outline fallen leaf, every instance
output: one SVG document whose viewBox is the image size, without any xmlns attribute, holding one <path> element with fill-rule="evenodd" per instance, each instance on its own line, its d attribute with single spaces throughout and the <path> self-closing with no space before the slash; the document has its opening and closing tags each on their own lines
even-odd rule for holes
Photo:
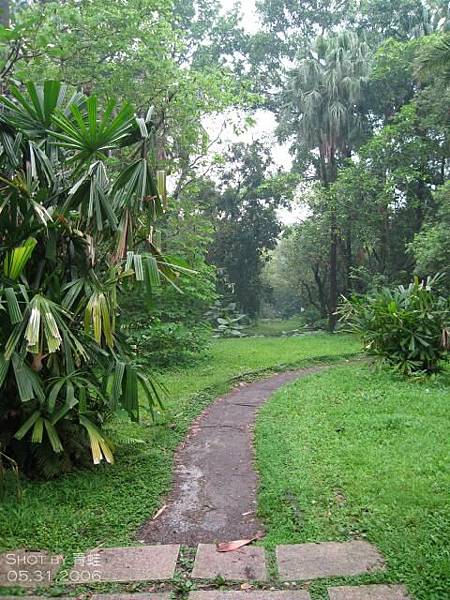
<svg viewBox="0 0 450 600">
<path fill-rule="evenodd" d="M 167 507 L 167 505 L 163 505 L 156 513 L 153 517 L 152 520 L 156 520 L 165 510 Z"/>
<path fill-rule="evenodd" d="M 238 540 L 227 542 L 217 544 L 216 548 L 218 552 L 228 552 L 235 551 L 244 546 L 248 545 L 257 540 L 262 538 L 265 534 L 262 532 L 257 532 L 254 538 L 242 540 Z"/>
<path fill-rule="evenodd" d="M 241 590 L 248 590 L 252 589 L 253 586 L 250 583 L 246 582 L 247 583 L 242 583 L 240 587 Z"/>
</svg>

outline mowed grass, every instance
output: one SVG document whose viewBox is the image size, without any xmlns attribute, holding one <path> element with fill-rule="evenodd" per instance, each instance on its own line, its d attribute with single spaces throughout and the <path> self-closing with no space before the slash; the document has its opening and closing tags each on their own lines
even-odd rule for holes
<svg viewBox="0 0 450 600">
<path fill-rule="evenodd" d="M 277 392 L 260 411 L 256 432 L 257 459 L 262 479 L 259 497 L 259 511 L 267 526 L 268 534 L 264 543 L 271 548 L 280 543 L 298 543 L 337 540 L 366 539 L 377 545 L 387 559 L 387 573 L 347 580 L 357 582 L 400 582 L 406 584 L 415 600 L 442 600 L 450 598 L 450 380 L 449 372 L 435 382 L 421 383 L 408 382 L 384 372 L 374 373 L 367 366 L 354 364 L 350 366 L 339 366 L 297 382 Z M 315 582 L 311 588 L 312 599 L 326 599 L 325 587 L 330 581 Z"/>
<path fill-rule="evenodd" d="M 297 338 L 220 340 L 214 343 L 209 357 L 198 365 L 181 370 L 168 372 L 158 375 L 169 391 L 165 413 L 160 416 L 156 425 L 144 417 L 140 424 L 120 423 L 120 438 L 139 439 L 142 443 L 119 444 L 116 450 L 116 462 L 113 466 L 101 465 L 89 471 L 69 473 L 55 481 L 23 483 L 23 497 L 20 503 L 16 502 L 12 490 L 0 505 L 0 548 L 9 550 L 24 547 L 30 549 L 46 549 L 68 554 L 96 547 L 101 544 L 108 546 L 134 544 L 137 527 L 157 511 L 170 488 L 173 454 L 193 419 L 218 395 L 226 391 L 232 385 L 231 378 L 251 377 L 253 373 L 271 369 L 278 370 L 323 358 L 328 361 L 340 356 L 357 352 L 360 346 L 353 338 L 341 335 L 318 334 Z"/>
<path fill-rule="evenodd" d="M 278 319 L 260 319 L 248 327 L 245 331 L 245 334 L 257 336 L 281 336 L 286 333 L 303 328 L 305 324 L 303 317 L 297 316 L 286 320 Z"/>
</svg>

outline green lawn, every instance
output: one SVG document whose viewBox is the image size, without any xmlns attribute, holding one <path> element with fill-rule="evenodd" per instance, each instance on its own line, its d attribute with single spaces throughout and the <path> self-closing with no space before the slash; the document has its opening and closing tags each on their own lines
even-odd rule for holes
<svg viewBox="0 0 450 600">
<path fill-rule="evenodd" d="M 91 471 L 70 473 L 55 481 L 24 484 L 22 501 L 18 505 L 10 493 L 0 507 L 0 546 L 2 550 L 23 547 L 65 552 L 77 552 L 103 544 L 107 546 L 133 543 L 136 528 L 158 509 L 164 496 L 170 488 L 173 453 L 194 417 L 216 396 L 224 392 L 230 385 L 230 379 L 243 376 L 251 377 L 252 373 L 268 369 L 281 370 L 289 366 L 320 359 L 328 360 L 359 351 L 359 345 L 351 336 L 318 334 L 292 338 L 261 338 L 217 341 L 212 348 L 210 357 L 196 366 L 163 374 L 161 378 L 170 392 L 166 413 L 156 426 L 145 420 L 140 425 L 124 423 L 120 426 L 121 437 L 142 439 L 143 443 L 117 447 L 115 465 L 97 467 Z"/>
<path fill-rule="evenodd" d="M 260 319 L 245 330 L 245 334 L 256 336 L 278 336 L 303 328 L 305 324 L 302 316 L 296 316 L 286 320 L 278 319 Z"/>
<path fill-rule="evenodd" d="M 436 382 L 420 383 L 408 382 L 385 373 L 374 373 L 362 364 L 338 367 L 295 383 L 277 392 L 262 409 L 256 428 L 257 459 L 262 479 L 259 497 L 260 513 L 269 530 L 264 543 L 272 549 L 275 544 L 365 538 L 378 546 L 388 560 L 387 574 L 368 576 L 350 581 L 368 582 L 389 581 L 406 583 L 416 600 L 448 600 L 450 594 L 450 377 L 444 375 Z M 325 587 L 330 581 L 312 584 L 313 599 L 326 599 Z"/>
</svg>

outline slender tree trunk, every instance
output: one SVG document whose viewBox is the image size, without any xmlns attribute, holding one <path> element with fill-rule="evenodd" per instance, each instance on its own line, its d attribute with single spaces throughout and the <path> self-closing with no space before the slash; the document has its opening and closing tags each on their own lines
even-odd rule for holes
<svg viewBox="0 0 450 600">
<path fill-rule="evenodd" d="M 351 223 L 350 220 L 347 224 L 345 238 L 345 268 L 346 276 L 345 293 L 348 294 L 352 289 L 351 269 L 353 264 L 352 255 L 352 234 Z"/>
<path fill-rule="evenodd" d="M 338 280 L 337 276 L 338 266 L 338 242 L 337 219 L 337 212 L 336 207 L 332 201 L 330 213 L 330 246 L 329 267 L 330 271 L 329 294 L 329 312 L 328 327 L 330 332 L 334 332 L 337 320 L 336 313 L 338 297 Z M 329 155 L 329 173 L 327 179 L 327 187 L 336 180 L 337 174 L 334 149 L 331 149 Z"/>
<path fill-rule="evenodd" d="M 5 27 L 9 27 L 10 23 L 10 4 L 9 0 L 0 0 L 0 24 Z"/>
<path fill-rule="evenodd" d="M 328 308 L 324 283 L 320 277 L 320 271 L 319 266 L 315 266 L 313 270 L 314 277 L 318 291 L 318 295 L 321 317 L 326 319 L 328 315 Z"/>
<path fill-rule="evenodd" d="M 333 207 L 331 211 L 330 240 L 330 256 L 329 260 L 330 272 L 329 295 L 329 312 L 328 327 L 331 333 L 334 331 L 337 321 L 335 313 L 337 308 L 338 293 L 337 270 L 337 254 L 338 246 L 337 223 L 337 217 L 335 208 Z"/>
</svg>

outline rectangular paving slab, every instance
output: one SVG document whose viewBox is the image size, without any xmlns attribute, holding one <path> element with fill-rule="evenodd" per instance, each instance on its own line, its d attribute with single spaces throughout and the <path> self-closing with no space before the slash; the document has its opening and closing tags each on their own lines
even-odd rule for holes
<svg viewBox="0 0 450 600">
<path fill-rule="evenodd" d="M 50 554 L 46 552 L 35 552 L 19 550 L 0 554 L 0 587 L 14 586 L 31 588 L 38 587 L 44 587 L 50 585 L 54 578 L 63 560 L 63 555 L 58 555 Z"/>
<path fill-rule="evenodd" d="M 404 586 L 394 585 L 367 585 L 363 586 L 345 586 L 329 588 L 328 593 L 330 600 L 411 600 Z"/>
<path fill-rule="evenodd" d="M 126 547 L 122 548 L 103 548 L 80 555 L 76 555 L 74 567 L 69 574 L 69 583 L 118 582 L 145 581 L 167 580 L 172 578 L 174 574 L 179 550 L 179 545 L 159 545 L 155 546 Z"/>
<path fill-rule="evenodd" d="M 300 544 L 302 545 L 286 545 L 278 546 L 276 550 L 279 574 L 282 581 L 297 580 L 308 580 L 317 578 L 337 576 L 351 576 L 385 569 L 382 557 L 375 547 L 365 541 L 352 541 L 343 543 L 333 542 Z"/>
<path fill-rule="evenodd" d="M 274 591 L 256 590 L 254 591 L 227 591 L 223 592 L 217 591 L 202 591 L 192 592 L 189 596 L 189 600 L 311 600 L 308 591 Z"/>
<path fill-rule="evenodd" d="M 227 580 L 236 581 L 244 581 L 248 580 L 263 581 L 267 580 L 267 573 L 264 548 L 248 546 L 232 552 L 218 552 L 215 544 L 199 544 L 192 574 L 192 577 L 196 579 L 213 579 L 220 576 Z"/>
</svg>

